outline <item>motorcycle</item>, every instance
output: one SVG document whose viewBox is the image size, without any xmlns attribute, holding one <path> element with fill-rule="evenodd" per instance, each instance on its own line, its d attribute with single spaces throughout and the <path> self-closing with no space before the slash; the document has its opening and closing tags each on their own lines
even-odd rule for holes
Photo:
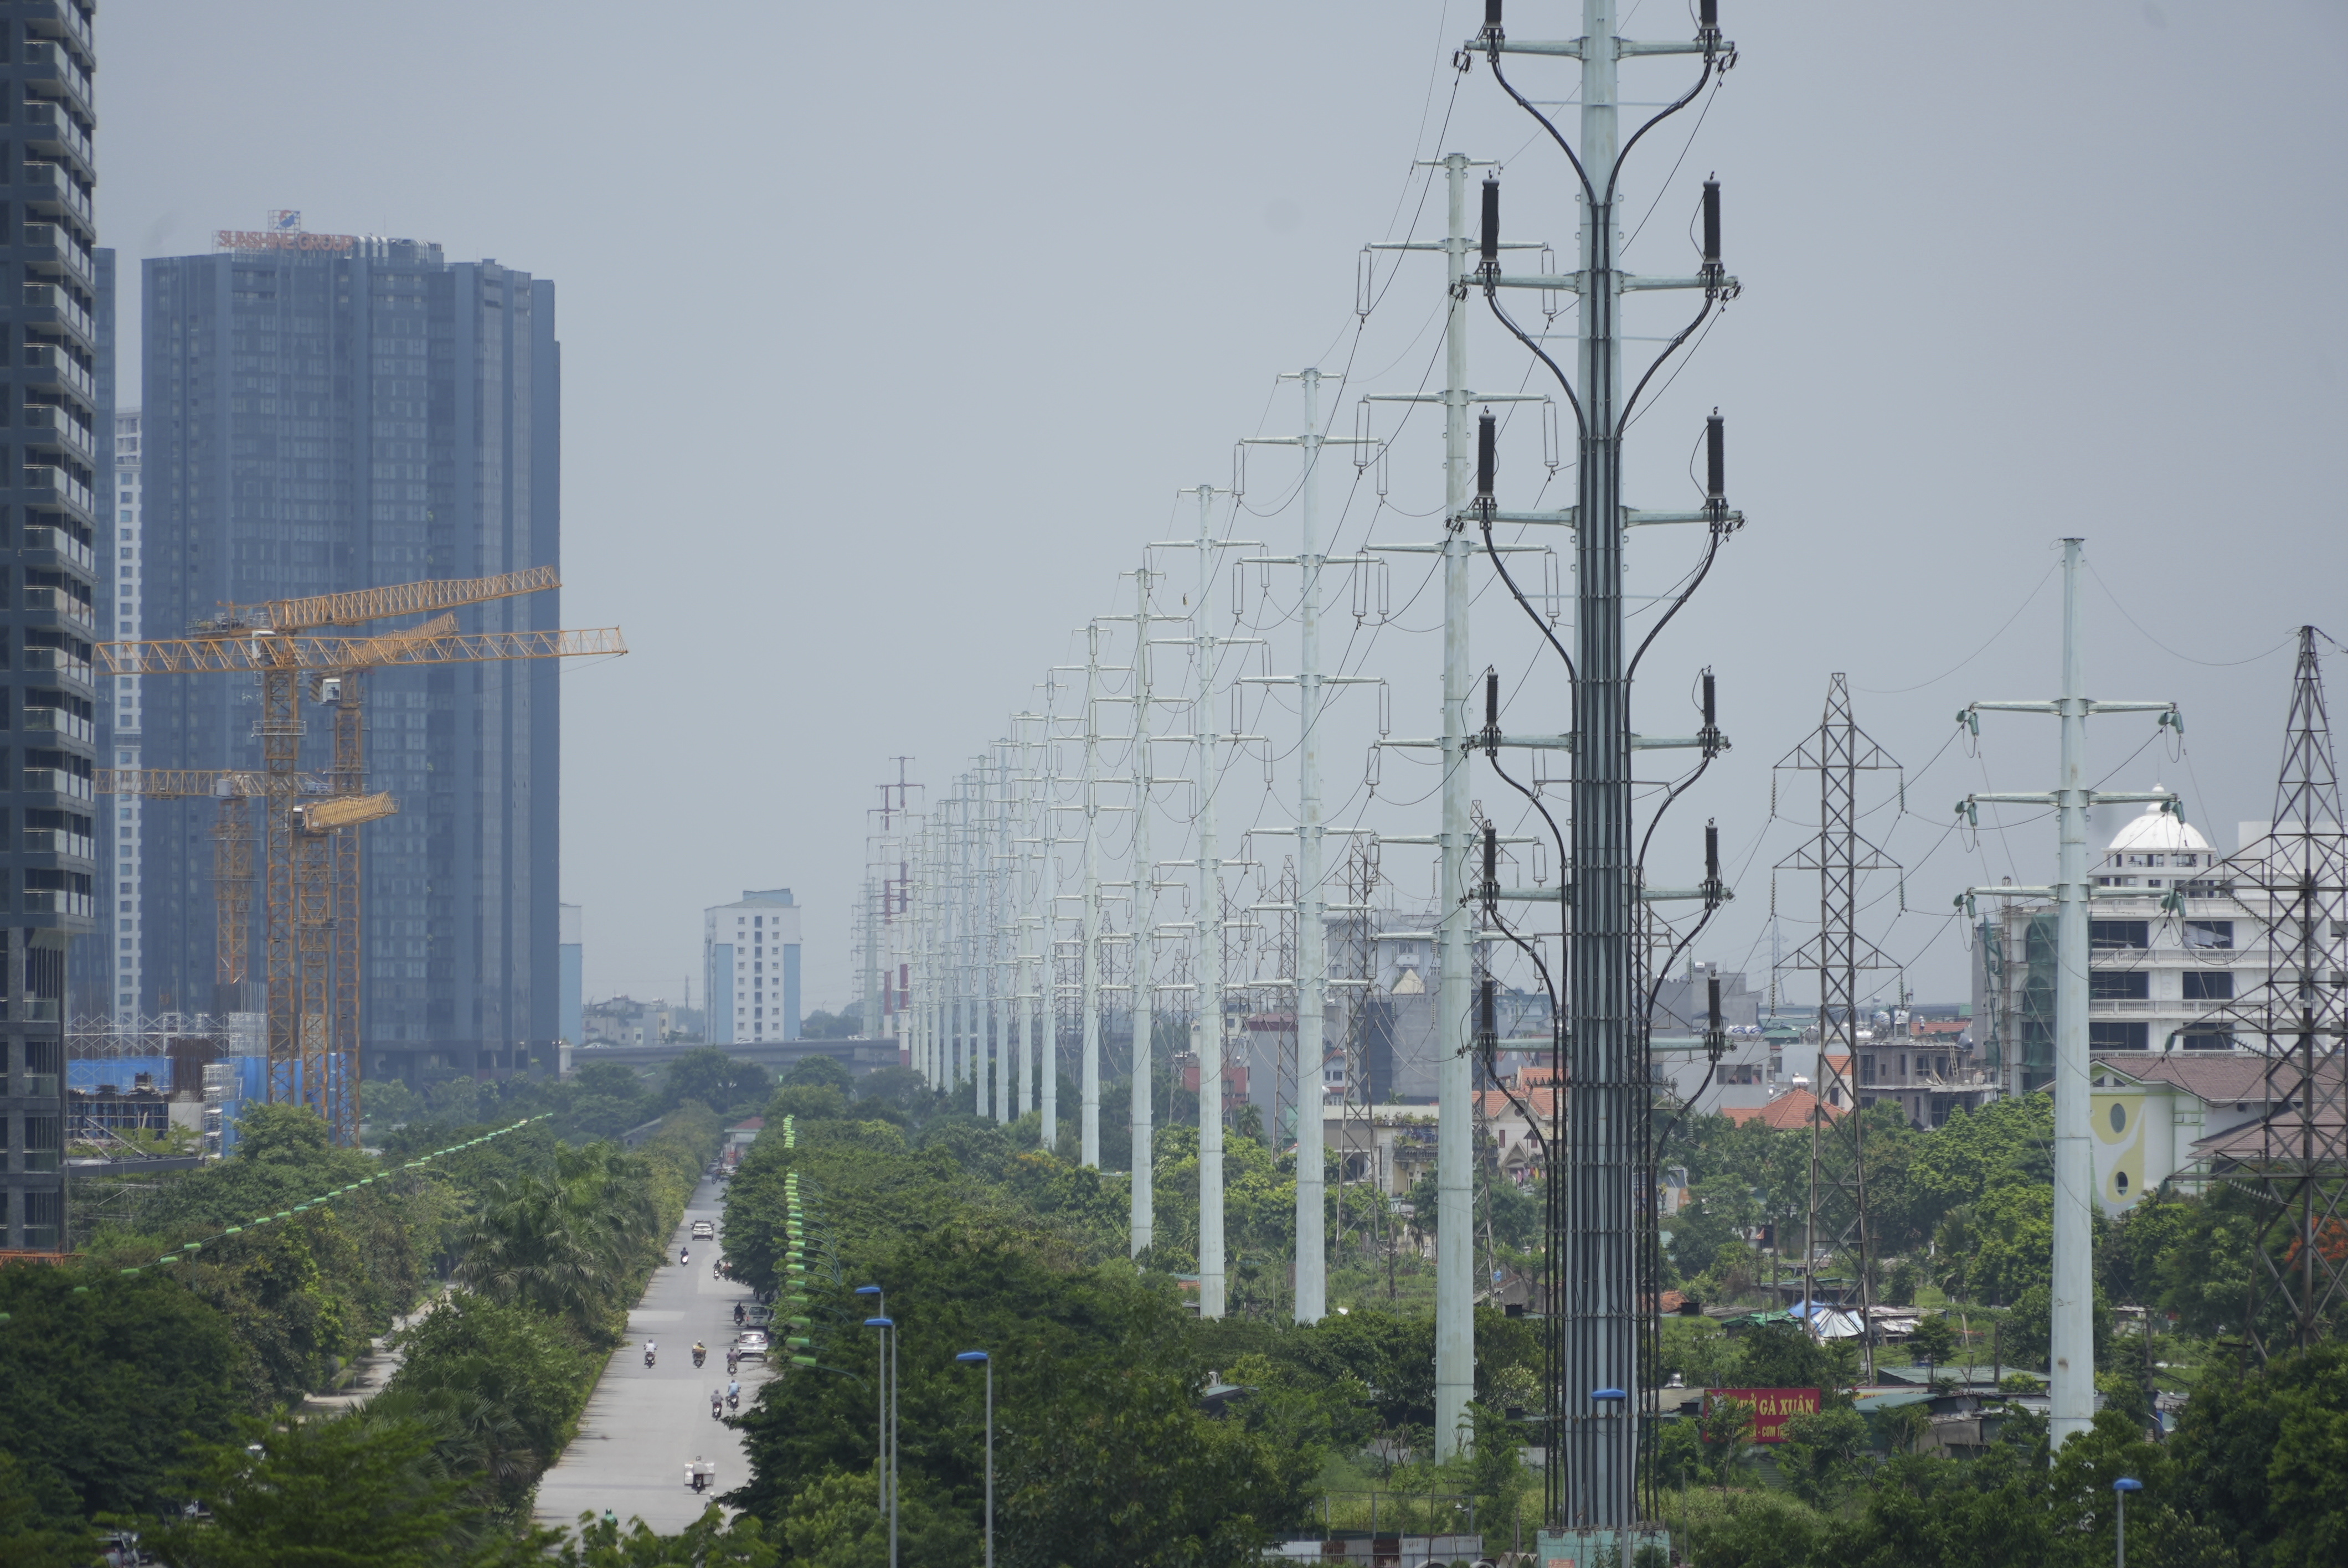
<svg viewBox="0 0 2348 1568">
<path fill-rule="evenodd" d="M 681 1246 L 679 1259 L 679 1266 L 684 1266 L 689 1263 L 689 1248 Z"/>
<path fill-rule="evenodd" d="M 705 1359 L 706 1353 L 705 1346 L 696 1344 L 693 1349 L 693 1356 L 694 1363 L 696 1368 L 702 1367 Z"/>
<path fill-rule="evenodd" d="M 737 1327 L 743 1325 L 746 1319 L 746 1313 L 744 1305 L 738 1301 L 734 1309 L 733 1317 Z"/>
<path fill-rule="evenodd" d="M 738 1410 L 739 1403 L 739 1391 L 729 1391 L 726 1399 L 726 1406 L 729 1410 Z"/>
<path fill-rule="evenodd" d="M 718 1420 L 723 1419 L 723 1408 L 722 1401 L 718 1396 L 713 1393 L 711 1407 L 711 1414 L 713 1420 Z"/>
<path fill-rule="evenodd" d="M 738 1373 L 740 1357 L 737 1351 L 729 1349 L 726 1359 L 729 1377 Z"/>
<path fill-rule="evenodd" d="M 655 1356 L 654 1351 L 648 1348 L 644 1354 L 644 1364 L 648 1369 L 655 1365 Z"/>
</svg>

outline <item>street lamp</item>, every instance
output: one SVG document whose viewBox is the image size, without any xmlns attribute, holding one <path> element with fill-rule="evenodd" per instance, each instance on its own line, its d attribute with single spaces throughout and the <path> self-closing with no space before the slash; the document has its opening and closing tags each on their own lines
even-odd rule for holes
<svg viewBox="0 0 2348 1568">
<path fill-rule="evenodd" d="M 970 1350 L 957 1354 L 956 1362 L 967 1365 L 983 1365 L 985 1368 L 985 1460 L 984 1527 L 984 1568 L 994 1568 L 993 1536 L 993 1505 L 994 1485 L 992 1450 L 992 1427 L 993 1410 L 991 1356 L 984 1350 Z"/>
<path fill-rule="evenodd" d="M 898 1502 L 895 1472 L 895 1387 L 893 1375 L 896 1324 L 885 1315 L 865 1318 L 864 1326 L 882 1331 L 877 1352 L 880 1379 L 880 1503 L 888 1517 L 890 1534 L 890 1568 L 898 1568 Z M 860 1287 L 855 1294 L 880 1296 L 880 1286 Z"/>
<path fill-rule="evenodd" d="M 2116 1568 L 2125 1568 L 2125 1506 L 2127 1494 L 2142 1491 L 2142 1482 L 2134 1477 L 2122 1476 L 2112 1482 L 2117 1511 L 2117 1524 Z"/>
</svg>

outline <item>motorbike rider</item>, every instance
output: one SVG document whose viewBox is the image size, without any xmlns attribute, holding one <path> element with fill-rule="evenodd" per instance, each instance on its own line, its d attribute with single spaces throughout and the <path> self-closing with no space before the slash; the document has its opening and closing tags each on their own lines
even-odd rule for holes
<svg viewBox="0 0 2348 1568">
<path fill-rule="evenodd" d="M 680 1245 L 679 1266 L 683 1266 L 689 1263 L 689 1246 Z"/>
<path fill-rule="evenodd" d="M 706 1346 L 702 1342 L 696 1340 L 692 1348 L 692 1352 L 696 1368 L 703 1366 L 706 1354 Z"/>
<path fill-rule="evenodd" d="M 656 1343 L 649 1337 L 644 1343 L 644 1363 L 647 1368 L 654 1365 L 656 1350 Z"/>
<path fill-rule="evenodd" d="M 733 1316 L 735 1322 L 738 1327 L 744 1324 L 746 1317 L 746 1312 L 744 1304 L 737 1301 L 735 1307 Z"/>
<path fill-rule="evenodd" d="M 726 1404 L 729 1409 L 738 1409 L 740 1392 L 738 1380 L 731 1380 L 728 1385 Z"/>
<path fill-rule="evenodd" d="M 738 1349 L 729 1348 L 726 1357 L 727 1370 L 730 1376 L 738 1372 L 740 1355 Z"/>
<path fill-rule="evenodd" d="M 713 1388 L 710 1398 L 711 1403 L 711 1412 L 713 1419 L 722 1419 L 723 1404 L 723 1396 L 719 1389 Z"/>
</svg>

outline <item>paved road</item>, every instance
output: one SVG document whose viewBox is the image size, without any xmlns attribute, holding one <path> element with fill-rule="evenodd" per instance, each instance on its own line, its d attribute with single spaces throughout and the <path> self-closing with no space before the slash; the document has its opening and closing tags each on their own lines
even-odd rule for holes
<svg viewBox="0 0 2348 1568">
<path fill-rule="evenodd" d="M 735 1303 L 751 1298 L 747 1286 L 710 1275 L 716 1250 L 711 1243 L 691 1244 L 693 1262 L 682 1269 L 673 1262 L 695 1219 L 719 1220 L 718 1187 L 705 1180 L 695 1193 L 666 1255 L 630 1318 L 630 1342 L 614 1353 L 584 1411 L 578 1435 L 537 1489 L 536 1515 L 542 1523 L 572 1526 L 581 1513 L 612 1510 L 623 1522 L 635 1515 L 661 1532 L 675 1532 L 698 1515 L 715 1492 L 739 1486 L 748 1476 L 739 1432 L 709 1418 L 708 1394 L 726 1385 L 723 1352 L 736 1332 L 731 1317 Z M 698 1457 L 716 1465 L 712 1493 L 697 1497 L 684 1483 L 685 1465 Z M 764 1372 L 761 1362 L 746 1361 L 741 1377 L 746 1409 Z M 695 1370 L 689 1349 L 697 1337 L 710 1348 L 707 1367 Z M 644 1368 L 641 1348 L 647 1337 L 659 1344 L 655 1368 Z"/>
</svg>

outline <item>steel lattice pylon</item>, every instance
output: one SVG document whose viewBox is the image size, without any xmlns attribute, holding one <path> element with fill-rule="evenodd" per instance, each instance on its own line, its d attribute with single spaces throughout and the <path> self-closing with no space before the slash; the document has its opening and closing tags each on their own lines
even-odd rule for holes
<svg viewBox="0 0 2348 1568">
<path fill-rule="evenodd" d="M 1850 1267 L 1860 1319 L 1864 1377 L 1872 1381 L 1872 1243 L 1866 1184 L 1863 1122 L 1857 1088 L 1858 976 L 1860 970 L 1900 968 L 1857 931 L 1859 878 L 1865 872 L 1899 869 L 1896 863 L 1859 834 L 1857 777 L 1860 771 L 1899 770 L 1899 765 L 1857 726 L 1851 712 L 1846 674 L 1831 674 L 1822 723 L 1776 766 L 1820 775 L 1819 835 L 1777 867 L 1818 871 L 1820 886 L 1820 930 L 1796 950 L 1794 967 L 1818 971 L 1820 980 L 1818 1069 L 1811 1122 L 1810 1188 L 1803 1260 L 1805 1323 L 1817 1333 L 1812 1290 L 1818 1241 L 1823 1235 Z"/>
<path fill-rule="evenodd" d="M 2236 1041 L 2265 1057 L 2267 1117 L 2204 1143 L 2214 1173 L 2252 1194 L 2258 1242 L 2245 1317 L 2246 1347 L 2261 1360 L 2324 1337 L 2348 1295 L 2348 1218 L 2343 1184 L 2348 1182 L 2348 1048 L 2344 1048 L 2343 933 L 2348 931 L 2348 837 L 2343 836 L 2339 784 L 2312 627 L 2302 627 L 2273 815 L 2268 833 L 2228 863 L 2234 894 L 2264 927 L 2269 979 L 2207 1020 L 2236 1030 Z M 2289 1308 L 2282 1321 L 2269 1323 L 2277 1301 Z"/>
</svg>

